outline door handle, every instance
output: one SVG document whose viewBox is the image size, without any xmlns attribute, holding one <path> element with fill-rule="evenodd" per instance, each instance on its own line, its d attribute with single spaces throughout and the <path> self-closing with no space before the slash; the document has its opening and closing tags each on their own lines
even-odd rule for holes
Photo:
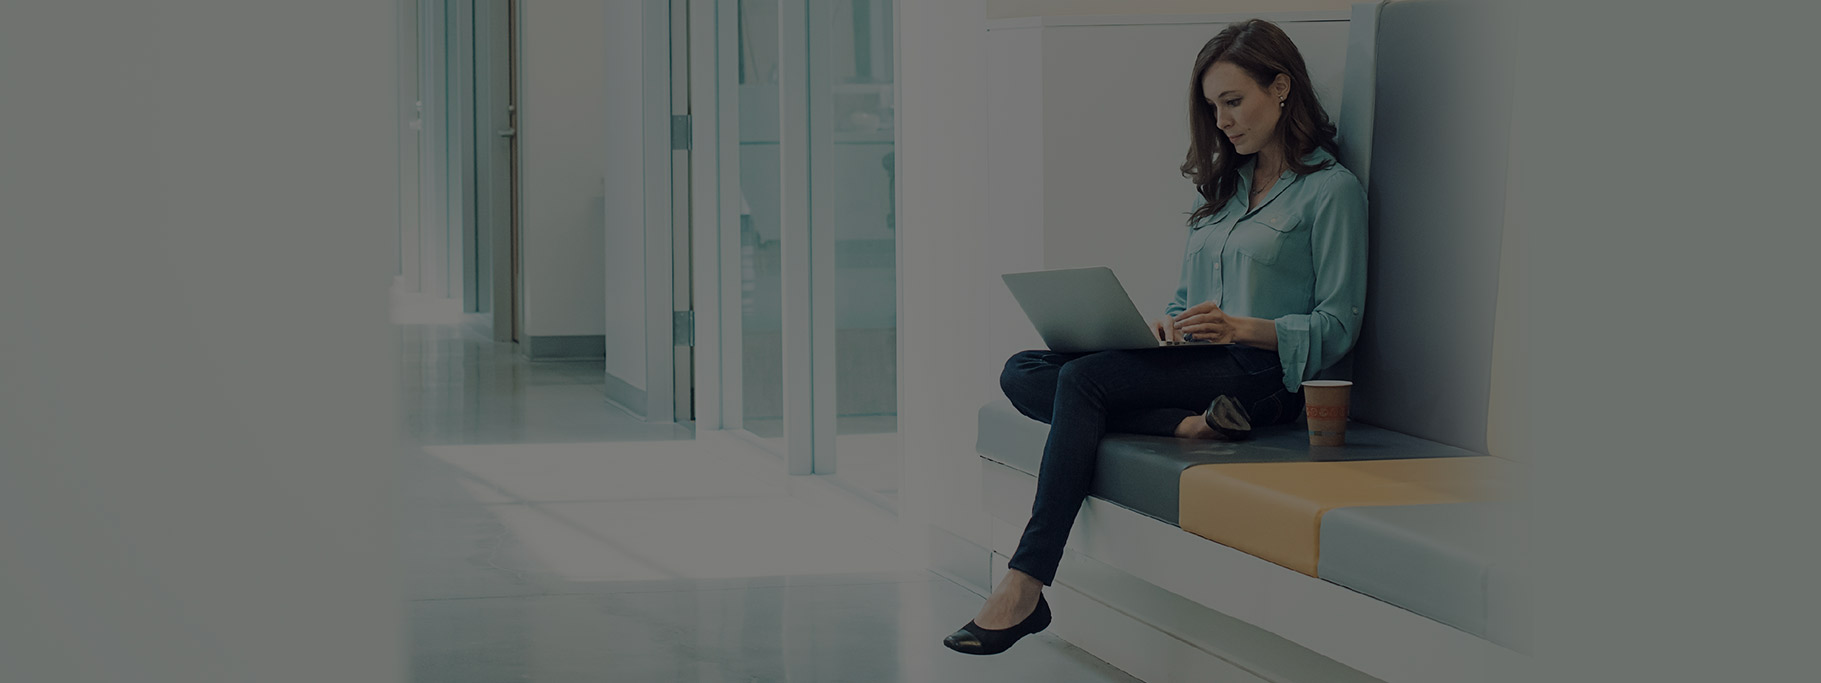
<svg viewBox="0 0 1821 683">
<path fill-rule="evenodd" d="M 516 136 L 516 130 L 512 128 L 497 130 L 499 137 L 510 138 Z"/>
</svg>

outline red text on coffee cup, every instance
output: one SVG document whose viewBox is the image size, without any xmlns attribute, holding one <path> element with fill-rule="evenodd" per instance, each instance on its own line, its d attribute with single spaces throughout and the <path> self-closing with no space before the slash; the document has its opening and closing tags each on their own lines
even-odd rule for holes
<svg viewBox="0 0 1821 683">
<path fill-rule="evenodd" d="M 1324 419 L 1343 419 L 1347 417 L 1348 410 L 1346 406 L 1322 406 L 1308 405 L 1306 408 L 1307 416 L 1311 419 L 1321 420 Z"/>
</svg>

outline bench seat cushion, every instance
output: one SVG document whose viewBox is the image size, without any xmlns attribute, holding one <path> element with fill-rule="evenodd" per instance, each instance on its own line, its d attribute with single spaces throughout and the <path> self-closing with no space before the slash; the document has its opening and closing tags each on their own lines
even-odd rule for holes
<svg viewBox="0 0 1821 683">
<path fill-rule="evenodd" d="M 1514 528 L 1523 517 L 1516 502 L 1469 502 L 1448 504 L 1357 507 L 1332 509 L 1322 518 L 1318 575 L 1324 579 L 1520 651 L 1525 650 L 1522 576 L 1509 546 L 1501 545 L 1521 536 Z"/>
<path fill-rule="evenodd" d="M 1486 456 L 1356 461 L 1223 463 L 1197 465 L 1183 471 L 1180 482 L 1180 527 L 1184 530 L 1311 576 L 1317 576 L 1321 524 L 1324 513 L 1337 508 L 1465 502 L 1496 499 L 1501 483 L 1510 479 L 1508 462 Z"/>
<path fill-rule="evenodd" d="M 1255 438 L 1242 444 L 1111 433 L 1101 442 L 1094 481 L 1089 494 L 1179 527 L 1181 478 L 1185 470 L 1200 465 L 1222 463 L 1256 463 L 1341 462 L 1386 459 L 1417 459 L 1474 456 L 1469 451 L 1361 424 L 1349 424 L 1346 448 L 1310 447 L 1304 426 L 1292 424 L 1258 430 Z M 1038 473 L 1049 426 L 1020 414 L 1006 399 L 986 403 L 980 410 L 977 452 L 983 457 L 1034 475 Z"/>
</svg>

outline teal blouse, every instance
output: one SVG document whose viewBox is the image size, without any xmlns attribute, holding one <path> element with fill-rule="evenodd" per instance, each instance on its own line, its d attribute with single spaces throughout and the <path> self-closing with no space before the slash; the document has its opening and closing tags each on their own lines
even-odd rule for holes
<svg viewBox="0 0 1821 683">
<path fill-rule="evenodd" d="M 1241 167 L 1239 189 L 1227 204 L 1194 226 L 1188 234 L 1178 290 L 1165 312 L 1172 317 L 1194 304 L 1210 300 L 1230 315 L 1274 320 L 1285 388 L 1300 392 L 1301 383 L 1339 361 L 1358 340 L 1365 301 L 1367 246 L 1367 209 L 1365 193 L 1356 177 L 1338 164 L 1302 177 L 1287 169 L 1257 208 L 1248 210 L 1247 202 L 1254 160 Z M 1319 148 L 1303 160 L 1312 164 L 1334 159 Z M 1195 209 L 1205 203 L 1198 195 Z"/>
</svg>

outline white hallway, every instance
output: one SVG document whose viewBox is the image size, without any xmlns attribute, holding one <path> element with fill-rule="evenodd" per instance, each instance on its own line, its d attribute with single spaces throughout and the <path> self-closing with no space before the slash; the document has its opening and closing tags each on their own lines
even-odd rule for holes
<svg viewBox="0 0 1821 683">
<path fill-rule="evenodd" d="M 618 455 L 654 495 L 676 490 L 657 443 L 687 435 L 611 416 L 591 394 L 598 369 L 523 367 L 448 330 L 387 328 L 384 295 L 398 201 L 393 77 L 393 9 L 382 2 L 0 3 L 0 153 L 0 582 L 0 657 L 8 681 L 177 681 L 614 680 L 877 680 L 1118 680 L 1079 653 L 1041 637 L 999 658 L 948 657 L 938 640 L 978 604 L 966 591 L 872 553 L 841 555 L 853 574 L 755 578 L 755 565 L 793 557 L 715 555 L 650 538 L 657 511 L 719 505 L 764 519 L 825 517 L 821 502 L 760 476 L 698 502 L 627 500 L 618 482 L 578 496 L 568 480 L 514 469 L 527 461 L 562 472 L 600 466 L 572 444 L 639 443 Z M 1814 242 L 1812 92 L 1817 6 L 1783 2 L 1729 3 L 1727 12 L 1636 2 L 1530 4 L 1516 118 L 1535 164 L 1514 168 L 1530 223 L 1527 306 L 1539 471 L 1538 557 L 1549 571 L 1537 607 L 1556 681 L 1813 679 L 1813 533 L 1812 332 Z M 923 136 L 922 176 L 906 161 L 905 215 L 922 227 L 906 258 L 940 256 L 980 197 L 935 169 L 971 167 L 974 138 L 946 135 L 978 112 L 978 88 L 948 88 L 965 102 L 903 120 Z M 906 72 L 963 78 L 980 49 L 976 24 L 929 11 L 906 19 Z M 947 272 L 906 273 L 907 311 L 930 319 L 967 290 Z M 706 513 L 665 523 L 725 540 L 733 520 Z M 952 334 L 904 345 L 907 360 L 954 356 Z M 402 421 L 433 450 L 392 450 L 391 429 Z M 678 459 L 738 468 L 736 453 L 700 450 Z M 901 6 L 954 10 L 974 3 L 934 0 Z M 814 549 L 804 538 L 782 536 L 766 547 Z"/>
</svg>

